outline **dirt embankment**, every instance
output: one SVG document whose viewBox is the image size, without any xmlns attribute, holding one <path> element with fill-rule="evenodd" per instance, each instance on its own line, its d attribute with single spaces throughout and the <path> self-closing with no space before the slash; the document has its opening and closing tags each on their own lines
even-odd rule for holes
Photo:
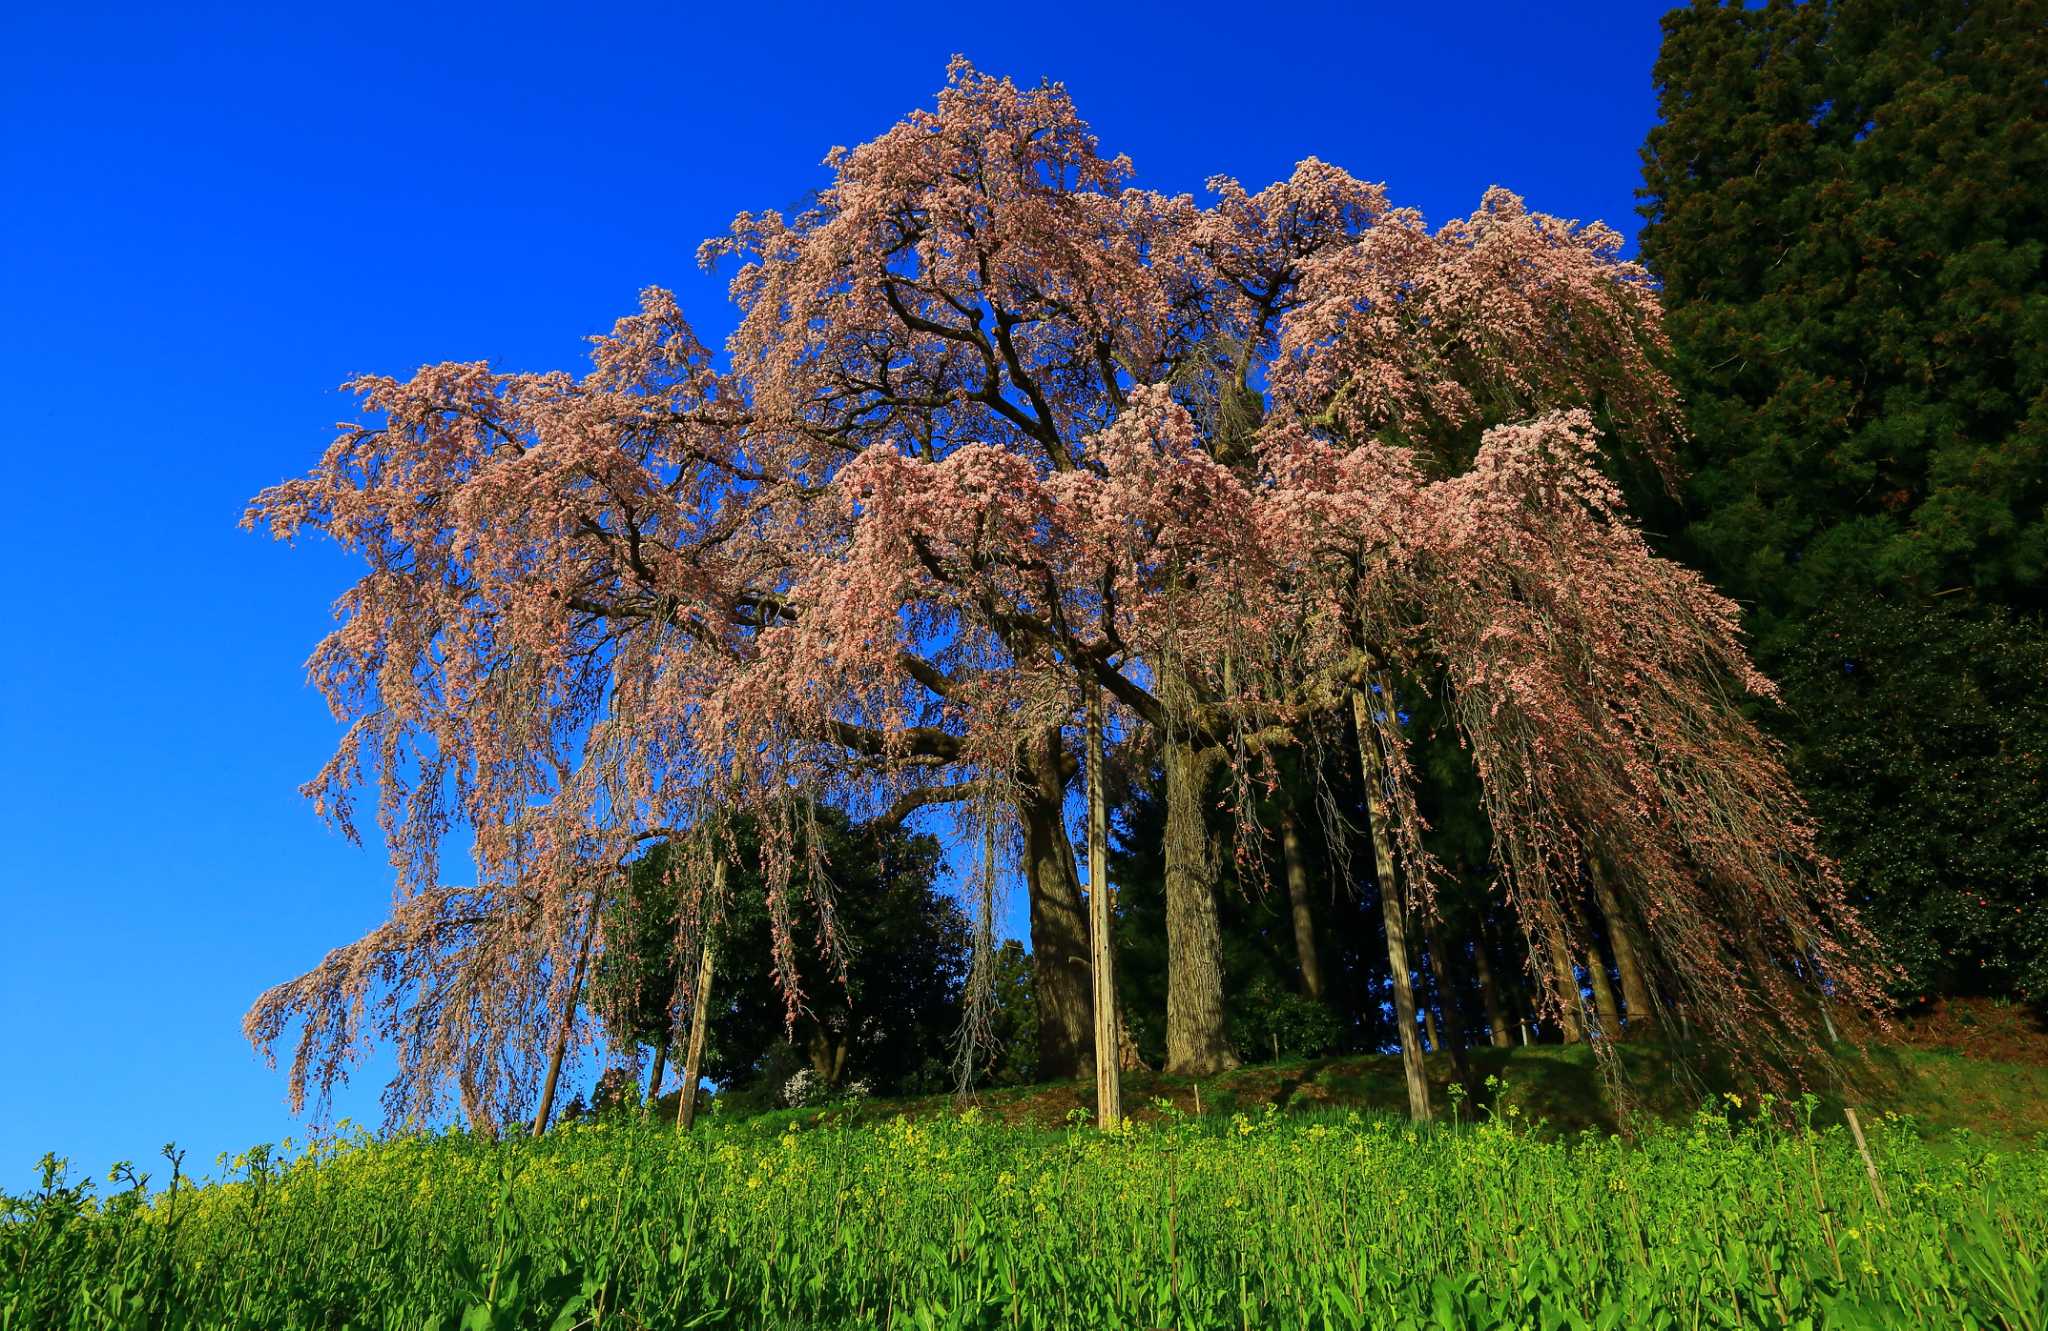
<svg viewBox="0 0 2048 1331">
<path fill-rule="evenodd" d="M 1912 1048 L 1957 1054 L 1977 1059 L 2003 1061 L 2048 1068 L 2048 1030 L 2039 1013 L 2022 1004 L 1983 999 L 1942 999 L 1896 1018 L 1894 1039 Z"/>
</svg>

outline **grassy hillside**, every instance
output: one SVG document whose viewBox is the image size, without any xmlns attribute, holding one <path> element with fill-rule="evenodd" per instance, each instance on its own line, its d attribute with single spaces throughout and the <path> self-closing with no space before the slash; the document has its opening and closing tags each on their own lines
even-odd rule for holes
<svg viewBox="0 0 2048 1331">
<path fill-rule="evenodd" d="M 1961 1130 L 2016 1145 L 2048 1132 L 2048 1038 L 2035 1015 L 2019 1006 L 1979 1002 L 1948 1004 L 1898 1023 L 1891 1042 L 1870 1047 L 1849 1085 L 1821 1088 L 1819 1121 L 1840 1123 L 1842 1104 L 1855 1103 L 1868 1119 L 1889 1113 L 1911 1119 L 1924 1135 L 1939 1136 Z M 1256 1064 L 1199 1081 L 1144 1071 L 1125 1074 L 1125 1113 L 1143 1124 L 1160 1121 L 1162 1100 L 1177 1114 L 1350 1109 L 1404 1116 L 1407 1103 L 1398 1058 L 1387 1054 Z M 1473 1123 L 1513 1107 L 1519 1119 L 1561 1133 L 1618 1131 L 1614 1103 L 1588 1046 L 1535 1045 L 1470 1051 L 1469 1093 L 1458 1103 L 1448 1094 L 1455 1075 L 1448 1055 L 1429 1055 L 1424 1062 L 1440 1114 Z M 1707 1099 L 1737 1087 L 1727 1080 L 1685 1071 L 1658 1045 L 1625 1045 L 1618 1049 L 1624 1096 L 1639 1113 L 1657 1121 L 1683 1122 Z M 1093 1081 L 983 1090 L 972 1100 L 990 1120 L 1015 1124 L 1060 1126 L 1093 1109 Z M 961 1106 L 949 1095 L 870 1103 L 861 1116 L 881 1119 L 900 1112 L 914 1118 L 955 1113 Z M 654 1116 L 672 1119 L 676 1096 L 665 1095 Z M 791 1114 L 798 1120 L 836 1117 L 836 1113 Z"/>
<path fill-rule="evenodd" d="M 1988 1060 L 1929 1050 L 1895 1048 L 1877 1052 L 1852 1097 L 1868 1116 L 1888 1111 L 1913 1118 L 1924 1131 L 1937 1134 L 1962 1129 L 2018 1143 L 2048 1131 L 2048 1067 Z M 1354 1056 L 1254 1065 L 1200 1081 L 1140 1071 L 1125 1076 L 1126 1114 L 1142 1122 L 1158 1121 L 1160 1099 L 1184 1113 L 1223 1113 L 1340 1108 L 1405 1115 L 1406 1100 L 1399 1062 L 1394 1056 Z M 1429 1055 L 1424 1062 L 1440 1114 L 1471 1120 L 1515 1106 L 1522 1119 L 1565 1133 L 1619 1129 L 1593 1055 L 1585 1046 L 1540 1045 L 1508 1050 L 1474 1050 L 1469 1055 L 1478 1086 L 1457 1106 L 1448 1093 L 1455 1076 L 1448 1056 Z M 1660 1048 L 1628 1046 L 1619 1052 L 1628 1092 L 1644 1113 L 1668 1121 L 1682 1120 L 1724 1085 L 1682 1077 Z M 990 1118 L 1005 1122 L 1053 1126 L 1093 1107 L 1092 1081 L 982 1091 L 973 1100 Z M 878 1101 L 864 1108 L 868 1117 L 901 1111 L 915 1117 L 957 1110 L 953 1097 L 928 1097 L 899 1101 Z M 1844 1094 L 1838 1089 L 1822 1095 L 1821 1118 L 1837 1121 Z M 670 1094 L 659 1112 L 672 1115 L 675 1095 Z M 1484 1085 L 1488 1076 L 1497 1079 L 1498 1091 Z"/>
</svg>

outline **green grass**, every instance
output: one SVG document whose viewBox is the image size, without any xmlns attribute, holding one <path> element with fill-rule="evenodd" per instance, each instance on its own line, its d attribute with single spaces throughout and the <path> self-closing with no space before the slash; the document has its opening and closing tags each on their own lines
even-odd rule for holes
<svg viewBox="0 0 2048 1331">
<path fill-rule="evenodd" d="M 2048 1131 L 2048 1067 L 1894 1046 L 1873 1049 L 1849 1086 L 1824 1090 L 1818 1116 L 1839 1123 L 1843 1103 L 1855 1103 L 1869 1117 L 1890 1110 L 1913 1119 L 1923 1132 L 1937 1135 L 1962 1129 L 2014 1145 Z M 1215 1112 L 1343 1108 L 1406 1115 L 1406 1095 L 1398 1059 L 1390 1056 L 1347 1056 L 1250 1065 L 1201 1081 L 1142 1072 L 1125 1074 L 1126 1109 L 1142 1122 L 1158 1119 L 1150 1103 L 1165 1098 L 1183 1113 Z M 1498 1103 L 1483 1085 L 1476 1085 L 1464 1111 L 1468 1117 L 1516 1106 L 1523 1121 L 1542 1121 L 1555 1132 L 1622 1131 L 1589 1046 L 1541 1045 L 1468 1051 L 1475 1083 L 1492 1076 L 1504 1088 Z M 1703 1097 L 1738 1088 L 1726 1081 L 1681 1074 L 1665 1049 L 1653 1045 L 1629 1044 L 1616 1047 L 1627 1098 L 1649 1120 L 1684 1121 Z M 986 1115 L 1008 1122 L 1059 1126 L 1073 1110 L 1092 1108 L 1093 1084 L 1092 1080 L 992 1090 L 979 1097 Z M 914 1116 L 953 1113 L 952 1097 L 936 1096 L 886 1102 L 880 1107 Z M 1448 1113 L 1446 1094 L 1454 1075 L 1448 1056 L 1431 1055 L 1424 1062 L 1437 1105 Z M 674 1096 L 669 1096 L 663 1111 L 673 1115 Z"/>
<path fill-rule="evenodd" d="M 322 1144 L 280 1164 L 257 1152 L 224 1183 L 95 1197 L 52 1176 L 37 1196 L 8 1199 L 0 1234 L 0 1328 L 356 1327 L 1173 1327 L 2007 1327 L 2048 1327 L 2048 1140 L 2013 1147 L 1970 1133 L 1929 1136 L 1908 1119 L 1877 1115 L 1870 1128 L 1884 1203 L 1842 1127 L 1821 1127 L 1817 1103 L 1788 1131 L 1729 1100 L 1636 1137 L 1531 1130 L 1540 1095 L 1515 1085 L 1479 1123 L 1418 1130 L 1373 1109 L 1252 1107 L 1260 1094 L 1377 1075 L 1347 1063 L 1243 1073 L 1204 1091 L 1205 1108 L 1240 1107 L 1194 1119 L 1169 1108 L 1116 1135 L 998 1121 L 1000 1109 L 884 1120 L 808 1115 L 703 1124 L 690 1138 L 633 1118 L 496 1144 L 460 1135 Z"/>
</svg>

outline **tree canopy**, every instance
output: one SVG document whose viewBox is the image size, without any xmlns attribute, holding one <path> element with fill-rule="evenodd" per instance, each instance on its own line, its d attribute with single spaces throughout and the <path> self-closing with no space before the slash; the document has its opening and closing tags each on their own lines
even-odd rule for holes
<svg viewBox="0 0 2048 1331">
<path fill-rule="evenodd" d="M 250 1028 L 264 1042 L 310 1014 L 311 1073 L 333 1074 L 390 959 L 436 976 L 438 847 L 453 826 L 470 830 L 490 905 L 518 923 L 517 989 L 493 989 L 488 959 L 461 962 L 477 1021 L 430 1014 L 411 1077 L 480 1077 L 472 1104 L 504 1103 L 483 1075 L 531 1039 L 512 1008 L 544 993 L 587 1038 L 577 999 L 588 957 L 611 949 L 603 908 L 642 845 L 666 838 L 701 864 L 734 862 L 738 818 L 756 829 L 771 970 L 791 1021 L 808 1001 L 799 924 L 812 919 L 827 955 L 844 955 L 836 885 L 803 824 L 826 802 L 863 817 L 943 816 L 983 892 L 1015 870 L 1029 893 L 1041 1073 L 1068 1076 L 1088 1039 L 1088 965 L 1066 801 L 1089 699 L 1108 696 L 1113 761 L 1162 772 L 1167 1070 L 1201 1075 L 1231 1063 L 1212 809 L 1218 782 L 1243 854 L 1263 855 L 1262 801 L 1288 751 L 1356 756 L 1363 799 L 1349 819 L 1318 797 L 1324 838 L 1371 842 L 1403 1047 L 1415 1052 L 1403 920 L 1441 915 L 1416 760 L 1392 702 L 1403 690 L 1431 698 L 1470 758 L 1499 896 L 1537 953 L 1568 959 L 1542 973 L 1543 1004 L 1570 1024 L 1583 1003 L 1570 959 L 1603 927 L 1637 939 L 1659 1002 L 1761 1070 L 1815 1053 L 1825 1004 L 1875 1001 L 1873 951 L 1775 749 L 1733 700 L 1775 694 L 1744 652 L 1735 604 L 1649 546 L 1607 468 L 1635 464 L 1671 479 L 1680 426 L 1655 293 L 1611 229 L 1549 217 L 1494 188 L 1471 215 L 1434 228 L 1374 186 L 1313 158 L 1258 192 L 1218 177 L 1208 205 L 1135 187 L 1129 161 L 1106 155 L 1059 85 L 1024 88 L 956 62 L 935 106 L 830 159 L 835 181 L 801 214 L 745 213 L 703 256 L 731 262 L 741 322 L 718 369 L 663 290 L 596 342 L 589 374 L 507 374 L 469 363 L 354 381 L 364 409 L 311 474 L 259 494 L 247 519 L 281 536 L 321 532 L 368 563 L 311 669 L 349 730 L 311 792 L 345 828 L 357 787 L 373 775 L 402 893 L 395 923 L 325 969 L 264 997 Z M 715 873 L 676 872 L 684 931 L 733 917 Z"/>
</svg>

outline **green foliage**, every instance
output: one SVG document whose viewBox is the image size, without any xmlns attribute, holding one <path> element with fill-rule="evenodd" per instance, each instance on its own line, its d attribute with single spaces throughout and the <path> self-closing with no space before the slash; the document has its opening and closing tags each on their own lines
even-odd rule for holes
<svg viewBox="0 0 2048 1331">
<path fill-rule="evenodd" d="M 1820 816 L 1840 848 L 1845 875 L 1862 890 L 1864 910 L 1905 970 L 1905 995 L 1962 994 L 2048 999 L 2048 710 L 2038 698 L 2048 671 L 2048 633 L 2002 612 L 1961 613 L 1863 600 L 1816 614 L 1810 635 L 1783 653 L 1784 685 L 1806 704 L 1801 759 Z"/>
<path fill-rule="evenodd" d="M 2048 568 L 2048 116 L 2048 12 L 2029 0 L 1774 4 L 1759 9 L 1701 3 L 1668 16 L 1656 71 L 1662 119 L 1646 143 L 1643 258 L 1663 283 L 1680 384 L 1692 407 L 1695 518 L 1686 538 L 1737 591 L 1784 606 L 1813 607 L 1840 591 L 1874 587 L 1930 593 L 1955 584 L 2038 606 Z"/>
<path fill-rule="evenodd" d="M 623 889 L 605 901 L 603 926 L 606 946 L 591 974 L 590 995 L 606 1029 L 607 1039 L 616 1049 L 640 1045 L 657 1049 L 669 1043 L 684 960 L 678 937 L 675 890 L 662 879 L 668 865 L 667 846 L 659 845 L 633 865 Z"/>
<path fill-rule="evenodd" d="M 1038 1080 L 1038 1011 L 1033 988 L 1033 966 L 1030 956 L 1018 940 L 1007 939 L 997 946 L 992 960 L 995 1054 L 976 1076 L 975 1086 L 1015 1086 L 1032 1084 Z"/>
<path fill-rule="evenodd" d="M 1346 1034 L 1343 1024 L 1329 1006 L 1285 987 L 1270 975 L 1259 975 L 1243 991 L 1232 996 L 1227 1030 L 1235 1048 L 1263 1052 L 1270 1057 L 1297 1058 L 1327 1054 L 1342 1047 Z"/>
<path fill-rule="evenodd" d="M 1907 973 L 1906 990 L 2048 994 L 2048 933 L 2037 904 L 2048 852 L 2048 749 L 2048 626 L 2048 308 L 2048 12 L 2035 0 L 1795 3 L 1701 4 L 1669 14 L 1656 71 L 1662 119 L 1645 146 L 1643 260 L 1663 282 L 1677 381 L 1691 408 L 1686 513 L 1666 515 L 1677 551 L 1750 606 L 1760 665 L 1785 684 L 1787 708 L 1772 721 L 1851 884 Z"/>
<path fill-rule="evenodd" d="M 799 1120 L 713 1125 L 687 1136 L 629 1120 L 493 1144 L 461 1135 L 328 1144 L 285 1163 L 254 1152 L 227 1182 L 146 1196 L 135 1186 L 100 1200 L 52 1170 L 37 1194 L 0 1200 L 0 1324 L 50 1331 L 218 1326 L 503 1328 L 668 1327 L 1324 1327 L 2041 1326 L 2048 1297 L 2048 1143 L 2008 1153 L 1965 1139 L 1930 1147 L 1904 1123 L 1873 1123 L 1871 1142 L 1889 1210 L 1879 1204 L 1844 1128 L 1769 1127 L 1728 1102 L 1632 1143 L 1597 1135 L 1541 1137 L 1507 1114 L 1464 1129 L 1419 1130 L 1380 1116 L 1178 1115 L 1119 1134 L 1000 1127 L 965 1116 L 800 1130 Z"/>
<path fill-rule="evenodd" d="M 1237 819 L 1226 810 L 1221 790 L 1210 805 L 1210 835 L 1217 854 L 1218 910 L 1222 941 L 1229 1038 L 1241 1059 L 1270 1060 L 1276 1029 L 1284 1055 L 1372 1050 L 1393 1039 L 1380 1009 L 1387 967 L 1376 902 L 1344 878 L 1313 814 L 1302 819 L 1304 851 L 1326 986 L 1322 1004 L 1301 996 L 1300 970 L 1278 844 L 1278 812 L 1271 800 L 1261 801 L 1259 816 L 1269 844 L 1255 850 L 1240 846 Z M 1112 821 L 1109 874 L 1117 889 L 1116 949 L 1120 1009 L 1143 1058 L 1155 1065 L 1163 1061 L 1168 973 L 1166 946 L 1163 779 L 1155 772 L 1118 793 Z M 1289 781 L 1304 807 L 1312 807 L 1306 787 L 1290 770 Z"/>
<path fill-rule="evenodd" d="M 819 808 L 813 826 L 843 947 L 844 969 L 804 941 L 796 950 L 797 977 L 804 999 L 793 1023 L 784 988 L 772 970 L 771 924 L 756 828 L 744 819 L 734 829 L 727 909 L 716 934 L 717 971 L 703 1073 L 731 1093 L 772 1105 L 783 1083 L 805 1068 L 827 1089 L 857 1078 L 880 1094 L 939 1089 L 943 1083 L 967 960 L 967 925 L 956 904 L 937 887 L 942 852 L 935 838 L 852 822 L 839 809 Z M 661 1038 L 685 967 L 696 966 L 696 943 L 676 948 L 676 899 L 665 846 L 658 846 L 635 865 L 629 888 L 612 907 L 619 937 L 636 941 L 597 973 L 597 1006 L 644 1044 Z M 792 892 L 795 938 L 818 938 L 819 899 L 800 888 Z"/>
</svg>

